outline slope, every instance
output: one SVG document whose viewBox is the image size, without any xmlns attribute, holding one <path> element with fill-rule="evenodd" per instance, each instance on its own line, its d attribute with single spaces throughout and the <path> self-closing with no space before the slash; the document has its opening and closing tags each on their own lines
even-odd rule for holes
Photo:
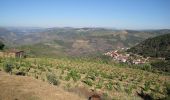
<svg viewBox="0 0 170 100">
<path fill-rule="evenodd" d="M 75 94 L 68 92 L 65 91 L 60 88 L 51 85 L 41 81 L 34 79 L 30 77 L 25 76 L 21 76 L 9 75 L 1 71 L 0 72 L 0 77 L 1 75 L 0 82 L 0 100 L 85 100 L 85 99 L 80 97 Z"/>
<path fill-rule="evenodd" d="M 81 59 L 77 58 L 73 59 L 67 58 L 59 58 L 55 59 L 49 58 L 37 58 L 15 59 L 9 59 L 5 58 L 7 59 L 1 59 L 0 66 L 2 69 L 13 74 L 20 75 L 30 76 L 43 81 L 48 82 L 55 84 L 57 84 L 57 86 L 82 95 L 83 93 L 79 91 L 81 90 L 76 90 L 74 89 L 80 88 L 84 88 L 88 90 L 89 91 L 93 90 L 97 93 L 100 93 L 102 98 L 105 98 L 104 100 L 111 100 L 109 99 L 105 99 L 108 98 L 119 100 L 141 100 L 140 96 L 138 95 L 148 95 L 153 98 L 156 99 L 161 99 L 166 97 L 167 96 L 166 85 L 170 81 L 170 77 L 162 74 L 157 73 L 153 73 L 137 69 L 135 69 L 124 67 L 118 67 L 118 65 L 110 64 L 103 63 L 99 61 L 94 61 L 83 58 Z"/>
<path fill-rule="evenodd" d="M 150 38 L 144 41 L 128 50 L 130 52 L 136 53 L 144 56 L 157 57 L 169 58 L 170 56 L 170 34 L 166 34 L 164 35 L 159 36 L 152 38 Z"/>
</svg>

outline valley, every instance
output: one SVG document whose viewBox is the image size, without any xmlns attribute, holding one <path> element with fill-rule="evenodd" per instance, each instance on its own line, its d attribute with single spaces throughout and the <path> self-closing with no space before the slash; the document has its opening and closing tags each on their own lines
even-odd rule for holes
<svg viewBox="0 0 170 100">
<path fill-rule="evenodd" d="M 162 30 L 150 30 L 146 31 L 124 30 L 109 29 L 101 28 L 75 28 L 67 27 L 65 28 L 11 28 L 0 28 L 0 40 L 4 42 L 7 46 L 24 50 L 30 55 L 42 56 L 43 54 L 47 57 L 46 53 L 47 53 L 51 56 L 65 55 L 68 56 L 83 56 L 90 55 L 98 53 L 103 53 L 107 52 L 111 50 L 116 50 L 116 49 L 133 47 L 135 45 L 150 37 L 154 37 L 163 34 L 169 33 L 170 31 L 166 29 Z M 41 51 L 36 49 L 41 48 Z"/>
<path fill-rule="evenodd" d="M 143 50 L 139 47 L 145 48 L 145 45 L 150 44 L 146 41 L 156 41 L 155 38 L 163 39 L 161 43 L 168 43 L 160 47 L 169 48 L 169 38 L 168 38 L 170 30 L 150 30 L 144 31 L 122 30 L 118 30 L 99 28 L 59 28 L 39 29 L 31 28 L 27 29 L 1 28 L 0 33 L 1 44 L 0 45 L 2 53 L 0 59 L 0 74 L 5 72 L 12 75 L 5 76 L 6 78 L 0 80 L 1 85 L 8 87 L 8 82 L 4 83 L 5 79 L 16 77 L 31 81 L 27 87 L 32 87 L 33 81 L 41 81 L 35 84 L 47 84 L 62 91 L 61 94 L 68 94 L 67 98 L 48 96 L 44 97 L 47 99 L 53 100 L 53 98 L 62 98 L 59 100 L 64 100 L 72 97 L 78 100 L 90 98 L 93 94 L 97 94 L 102 100 L 141 100 L 165 100 L 169 98 L 170 80 L 168 63 L 164 63 L 165 67 L 154 62 L 157 57 L 149 56 L 150 55 L 144 56 L 140 53 L 148 50 Z M 17 50 L 21 50 L 25 53 L 19 57 L 15 55 L 10 57 L 2 55 L 6 54 L 11 50 L 15 51 Z M 28 90 L 32 99 L 35 100 L 39 99 L 44 100 L 40 94 L 36 94 L 32 95 L 32 91 Z M 7 100 L 11 98 L 19 97 L 19 100 L 23 98 L 20 93 L 12 95 Z M 154 47 L 160 48 L 157 46 L 150 46 L 151 50 L 155 50 Z M 0 98 L 4 98 L 6 95 L 5 93 L 0 95 Z M 22 90 L 17 90 L 21 88 L 16 86 L 15 91 L 24 91 Z M 160 52 L 168 57 L 169 57 L 167 53 L 162 51 Z M 39 92 L 43 87 L 36 86 Z M 149 57 L 150 59 L 145 62 L 139 63 L 143 60 L 144 61 Z M 17 81 L 19 79 L 14 79 L 14 85 Z M 49 92 L 58 93 L 53 90 Z M 167 62 L 170 60 L 162 60 Z M 26 100 L 30 98 L 26 96 Z M 160 67 L 155 67 L 155 64 Z M 142 42 L 142 46 L 140 46 Z"/>
<path fill-rule="evenodd" d="M 170 0 L 0 0 L 0 100 L 170 100 L 170 16 L 169 10 L 170 8 Z"/>
</svg>

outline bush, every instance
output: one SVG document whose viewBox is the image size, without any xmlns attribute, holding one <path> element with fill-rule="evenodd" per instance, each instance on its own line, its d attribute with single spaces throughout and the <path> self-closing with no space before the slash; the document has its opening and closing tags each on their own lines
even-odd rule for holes
<svg viewBox="0 0 170 100">
<path fill-rule="evenodd" d="M 93 84 L 91 80 L 90 79 L 87 79 L 83 80 L 84 83 L 90 86 L 94 85 Z"/>
<path fill-rule="evenodd" d="M 59 81 L 55 75 L 53 74 L 47 74 L 47 79 L 49 83 L 55 85 L 59 85 Z"/>
<path fill-rule="evenodd" d="M 150 88 L 150 84 L 151 86 L 150 81 L 147 81 L 146 83 L 145 81 L 144 88 L 143 87 L 144 91 L 148 91 Z"/>
<path fill-rule="evenodd" d="M 89 74 L 85 77 L 92 79 L 91 80 L 95 81 L 96 77 L 95 78 L 95 73 L 87 73 Z"/>
<path fill-rule="evenodd" d="M 10 73 L 8 72 L 12 72 L 12 68 L 13 68 L 12 64 L 6 63 L 8 64 L 4 64 L 3 68 L 5 72 Z"/>
<path fill-rule="evenodd" d="M 151 71 L 151 65 L 149 64 L 143 64 L 142 67 L 142 69 L 147 71 Z"/>
<path fill-rule="evenodd" d="M 170 83 L 167 83 L 166 86 L 167 93 L 170 97 Z"/>
<path fill-rule="evenodd" d="M 0 50 L 4 50 L 3 49 L 5 45 L 0 41 Z"/>
<path fill-rule="evenodd" d="M 74 81 L 78 81 L 81 77 L 79 73 L 75 70 L 72 70 L 67 74 L 70 78 L 71 76 Z"/>
<path fill-rule="evenodd" d="M 165 84 L 166 88 L 166 97 L 161 100 L 170 100 L 170 84 L 168 83 Z"/>
<path fill-rule="evenodd" d="M 112 90 L 113 88 L 113 82 L 110 81 L 110 82 L 106 84 L 106 88 L 109 90 Z"/>
</svg>

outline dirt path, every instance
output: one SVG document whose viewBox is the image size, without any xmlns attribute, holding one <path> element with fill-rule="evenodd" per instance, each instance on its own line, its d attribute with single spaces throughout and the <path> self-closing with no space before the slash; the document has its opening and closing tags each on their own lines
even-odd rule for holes
<svg viewBox="0 0 170 100">
<path fill-rule="evenodd" d="M 0 72 L 0 100 L 85 100 L 84 98 L 80 97 L 77 95 L 73 93 L 67 92 L 56 86 L 53 86 L 47 83 L 43 82 L 39 80 L 34 79 L 30 77 L 25 76 L 21 76 L 9 75 L 1 71 Z"/>
</svg>

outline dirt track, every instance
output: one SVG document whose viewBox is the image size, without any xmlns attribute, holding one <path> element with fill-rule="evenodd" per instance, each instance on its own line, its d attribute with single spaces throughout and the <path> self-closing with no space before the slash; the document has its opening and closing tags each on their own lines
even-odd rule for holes
<svg viewBox="0 0 170 100">
<path fill-rule="evenodd" d="M 80 97 L 77 95 L 73 93 L 67 92 L 56 86 L 53 86 L 47 83 L 43 82 L 39 80 L 34 79 L 30 77 L 24 76 L 20 76 L 10 75 L 5 73 L 1 71 L 0 72 L 0 100 L 85 100 L 84 98 Z"/>
</svg>

